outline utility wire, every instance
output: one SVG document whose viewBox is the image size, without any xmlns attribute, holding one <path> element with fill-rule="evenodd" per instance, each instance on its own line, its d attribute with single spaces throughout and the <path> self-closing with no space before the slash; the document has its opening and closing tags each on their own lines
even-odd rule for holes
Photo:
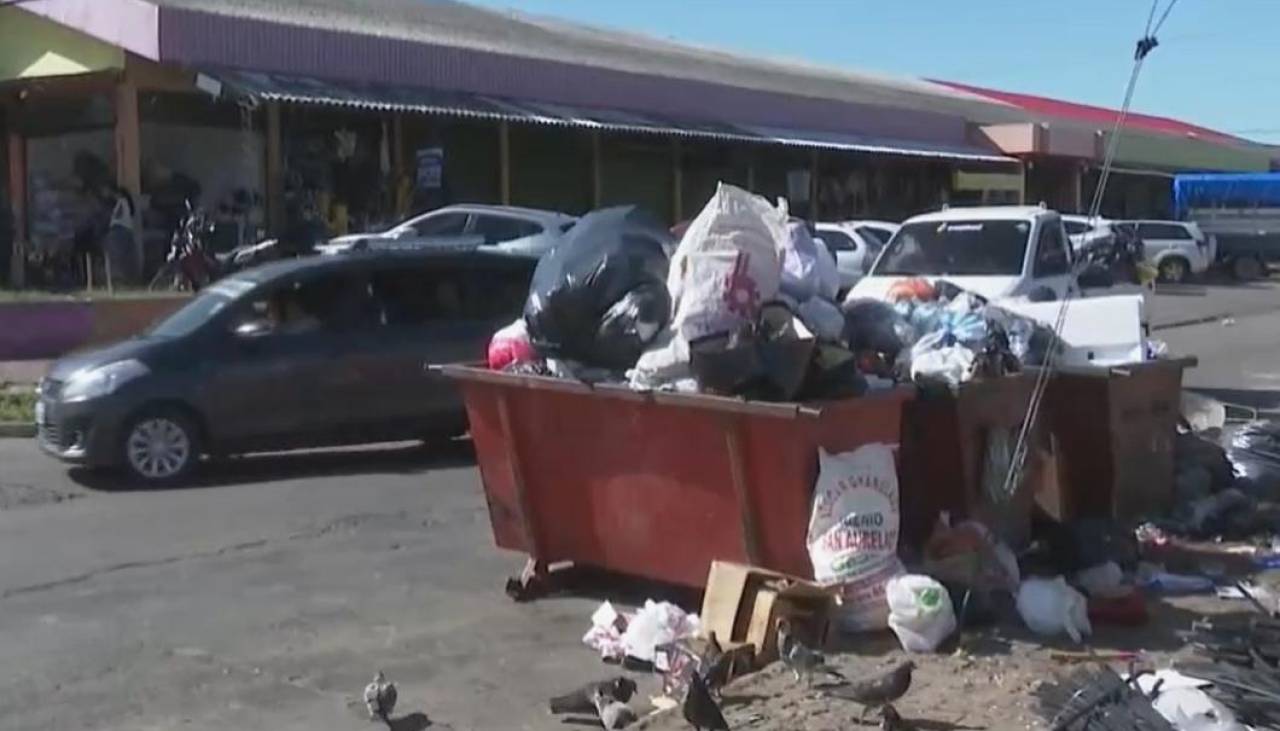
<svg viewBox="0 0 1280 731">
<path fill-rule="evenodd" d="M 1087 215 L 1091 222 L 1098 218 L 1117 150 L 1121 131 L 1131 106 L 1137 82 L 1146 57 L 1158 44 L 1155 34 L 1168 18 L 1177 0 L 1171 0 L 1154 26 L 1151 22 L 1161 0 L 1152 0 L 1152 6 L 1143 35 L 1137 42 L 1133 57 L 1134 63 L 1126 88 L 1122 105 L 1118 113 L 1105 151 L 1102 169 Z M 1037 374 L 1028 405 L 1002 489 L 1002 495 L 993 497 L 1011 499 L 1021 482 L 1029 449 L 1030 436 L 1038 418 L 1044 394 L 1058 358 L 1058 348 L 1051 346 L 1047 351 L 1044 362 Z M 1072 292 L 1068 291 L 1062 298 L 1056 316 L 1054 327 L 1055 342 L 1061 337 L 1069 307 Z"/>
</svg>

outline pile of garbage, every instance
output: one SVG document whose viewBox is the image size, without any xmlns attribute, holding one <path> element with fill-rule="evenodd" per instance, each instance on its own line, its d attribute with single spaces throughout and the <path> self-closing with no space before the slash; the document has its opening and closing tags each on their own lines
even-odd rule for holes
<svg viewBox="0 0 1280 731">
<path fill-rule="evenodd" d="M 489 348 L 489 368 L 628 384 L 638 390 L 667 390 L 741 396 L 765 400 L 796 400 L 850 397 L 905 381 L 956 386 L 977 377 L 1003 375 L 1042 361 L 1055 340 L 1050 329 L 947 283 L 908 278 L 891 289 L 887 301 L 860 299 L 837 303 L 839 283 L 834 257 L 806 222 L 790 217 L 784 200 L 775 205 L 747 191 L 723 183 L 675 246 L 662 226 L 635 207 L 608 208 L 587 214 L 537 267 L 522 319 L 496 333 Z"/>
</svg>

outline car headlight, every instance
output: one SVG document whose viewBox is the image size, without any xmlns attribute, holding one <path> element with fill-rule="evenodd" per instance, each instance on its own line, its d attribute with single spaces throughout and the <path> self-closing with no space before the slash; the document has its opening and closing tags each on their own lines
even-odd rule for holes
<svg viewBox="0 0 1280 731">
<path fill-rule="evenodd" d="M 104 396 L 113 392 L 124 383 L 149 373 L 149 368 L 140 361 L 131 359 L 116 362 L 76 373 L 68 381 L 63 389 L 62 396 L 63 401 L 79 401 Z"/>
</svg>

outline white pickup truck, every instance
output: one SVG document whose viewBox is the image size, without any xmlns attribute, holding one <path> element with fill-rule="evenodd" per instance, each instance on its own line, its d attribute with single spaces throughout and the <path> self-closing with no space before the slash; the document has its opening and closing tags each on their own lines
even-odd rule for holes
<svg viewBox="0 0 1280 731">
<path fill-rule="evenodd" d="M 847 299 L 866 298 L 883 299 L 891 286 L 904 278 L 944 279 L 990 300 L 1015 300 L 1041 302 L 1080 297 L 1086 294 L 1082 289 L 1111 289 L 1110 279 L 1090 270 L 1078 272 L 1072 248 L 1064 231 L 1061 216 L 1055 211 L 1036 206 L 952 208 L 908 218 L 882 251 L 869 272 L 850 291 Z"/>
</svg>

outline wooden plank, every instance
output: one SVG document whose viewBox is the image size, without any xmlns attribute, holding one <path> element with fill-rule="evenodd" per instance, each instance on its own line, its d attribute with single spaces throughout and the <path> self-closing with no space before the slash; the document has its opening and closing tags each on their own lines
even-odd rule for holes
<svg viewBox="0 0 1280 731">
<path fill-rule="evenodd" d="M 117 184 L 130 192 L 136 201 L 141 193 L 141 171 L 140 126 L 137 87 L 131 78 L 125 77 L 115 87 L 115 120 L 114 133 L 116 172 Z"/>
<path fill-rule="evenodd" d="M 506 205 L 511 205 L 511 180 L 510 157 L 510 146 L 509 123 L 505 120 L 501 120 L 499 124 L 500 187 L 501 204 Z"/>
<path fill-rule="evenodd" d="M 759 540 L 758 522 L 749 489 L 739 426 L 737 419 L 726 419 L 725 423 L 725 434 L 732 484 L 738 504 L 745 553 L 749 562 L 754 565 L 760 565 L 762 561 Z"/>
<path fill-rule="evenodd" d="M 284 187 L 281 108 L 279 102 L 269 101 L 266 105 L 266 138 L 265 142 L 266 200 L 268 229 L 274 234 L 279 234 L 284 225 Z"/>
</svg>

